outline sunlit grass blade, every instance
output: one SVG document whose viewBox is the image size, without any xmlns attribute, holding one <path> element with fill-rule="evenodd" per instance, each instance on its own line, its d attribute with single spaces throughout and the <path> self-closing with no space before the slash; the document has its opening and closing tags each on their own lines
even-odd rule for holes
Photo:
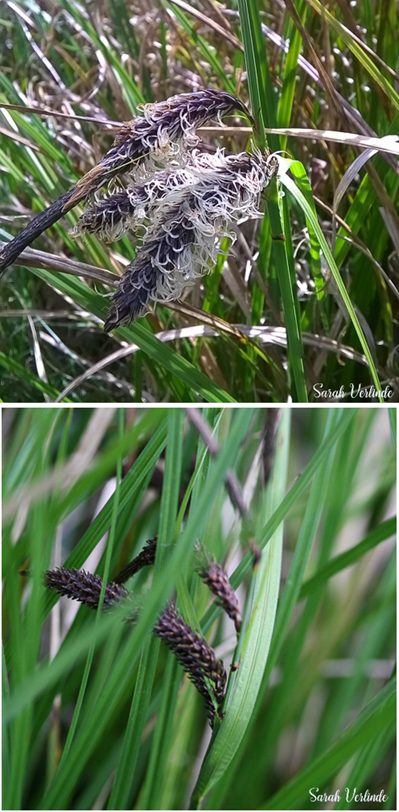
<svg viewBox="0 0 399 812">
<path fill-rule="evenodd" d="M 322 251 L 330 268 L 337 286 L 357 335 L 363 351 L 368 361 L 370 372 L 380 402 L 383 402 L 382 389 L 375 366 L 374 361 L 367 342 L 350 298 L 347 292 L 341 276 L 326 240 L 312 210 L 308 204 L 303 194 L 288 175 L 284 175 L 281 179 L 282 185 L 295 197 L 311 223 L 315 234 L 319 242 Z M 300 167 L 301 173 L 304 167 Z"/>
<path fill-rule="evenodd" d="M 304 354 L 294 281 L 291 276 L 278 199 L 278 190 L 276 182 L 272 181 L 268 189 L 267 202 L 267 214 L 269 218 L 272 237 L 272 255 L 279 283 L 287 333 L 287 345 L 292 393 L 294 401 L 307 402 L 307 396 L 303 360 Z M 248 74 L 248 83 L 254 117 L 257 124 L 255 139 L 258 147 L 262 149 L 266 147 L 265 127 L 274 127 L 276 122 L 276 107 L 273 94 L 257 3 L 252 0 L 240 0 L 239 5 L 245 56 Z M 278 150 L 278 140 L 275 135 L 270 137 L 270 145 L 273 150 Z"/>
</svg>

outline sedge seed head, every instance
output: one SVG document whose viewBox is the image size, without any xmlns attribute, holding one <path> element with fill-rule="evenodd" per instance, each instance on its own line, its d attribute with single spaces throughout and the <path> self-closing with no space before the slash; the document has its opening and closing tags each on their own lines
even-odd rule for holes
<svg viewBox="0 0 399 812">
<path fill-rule="evenodd" d="M 97 575 L 93 575 L 85 571 L 72 568 L 59 567 L 55 569 L 45 572 L 45 584 L 47 588 L 55 590 L 59 594 L 80 602 L 84 604 L 90 608 L 97 609 L 99 602 L 102 584 L 102 579 Z M 106 586 L 103 604 L 104 608 L 116 605 L 130 594 L 123 586 L 112 582 Z"/>
<path fill-rule="evenodd" d="M 222 661 L 216 658 L 215 653 L 202 636 L 195 632 L 191 628 L 176 611 L 174 605 L 168 605 L 161 614 L 154 627 L 154 634 L 160 638 L 175 655 L 193 683 L 204 698 L 210 724 L 213 729 L 215 709 L 203 677 L 209 678 L 213 684 L 213 691 L 219 710 L 224 698 L 227 677 Z"/>
</svg>

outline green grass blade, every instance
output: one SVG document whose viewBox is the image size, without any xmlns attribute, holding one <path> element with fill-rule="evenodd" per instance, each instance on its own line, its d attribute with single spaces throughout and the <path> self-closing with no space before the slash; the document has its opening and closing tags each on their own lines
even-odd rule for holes
<svg viewBox="0 0 399 812">
<path fill-rule="evenodd" d="M 267 209 L 272 235 L 272 253 L 280 288 L 287 333 L 287 343 L 290 377 L 290 383 L 293 400 L 297 402 L 307 402 L 307 393 L 304 369 L 304 354 L 294 280 L 291 276 L 279 207 L 277 182 L 272 181 L 268 189 Z M 259 13 L 258 4 L 252 0 L 239 0 L 239 8 L 248 78 L 248 83 L 253 113 L 256 122 L 255 139 L 259 148 L 263 149 L 266 143 L 264 127 L 274 127 L 276 120 L 276 103 L 270 79 Z M 275 136 L 270 138 L 270 147 L 276 151 L 279 147 L 278 140 Z"/>
<path fill-rule="evenodd" d="M 143 647 L 132 702 L 120 757 L 118 763 L 115 778 L 110 795 L 107 808 L 113 810 L 127 808 L 129 794 L 140 749 L 143 731 L 147 718 L 148 709 L 150 701 L 157 660 L 157 656 L 153 656 L 159 647 L 159 641 L 151 639 Z"/>
<path fill-rule="evenodd" d="M 301 600 L 324 585 L 334 575 L 362 558 L 364 554 L 396 533 L 396 518 L 390 518 L 368 533 L 364 539 L 352 548 L 336 556 L 304 583 L 300 591 L 299 600 Z"/>
<path fill-rule="evenodd" d="M 310 784 L 330 793 L 345 772 L 361 791 L 393 793 L 394 729 L 374 717 L 374 730 L 363 727 L 358 740 L 343 739 L 362 718 L 357 715 L 390 679 L 395 653 L 394 436 L 387 409 L 288 410 L 283 419 L 290 422 L 289 442 L 271 441 L 269 413 L 262 409 L 208 409 L 201 410 L 220 446 L 219 455 L 211 457 L 189 411 L 184 421 L 181 409 L 130 411 L 122 440 L 117 422 L 125 418 L 124 410 L 28 409 L 3 411 L 3 494 L 4 651 L 3 710 L 4 808 L 42 809 L 187 809 L 194 776 L 199 774 L 209 733 L 202 700 L 164 646 L 150 634 L 155 619 L 168 599 L 174 600 L 187 623 L 203 632 L 229 672 L 230 656 L 238 662 L 243 643 L 243 660 L 230 679 L 225 702 L 226 717 L 219 722 L 202 770 L 208 769 L 213 748 L 222 744 L 225 721 L 237 721 L 214 768 L 220 774 L 201 805 L 213 809 L 308 808 Z M 71 623 L 61 624 L 58 653 L 50 660 L 45 617 L 48 607 L 41 572 L 79 549 L 81 534 L 98 512 L 96 496 L 108 489 L 119 459 L 125 461 L 119 496 L 105 505 L 89 542 L 85 534 L 81 551 L 93 549 L 111 524 L 116 540 L 104 548 L 95 568 L 86 562 L 85 569 L 113 576 L 142 549 L 145 539 L 161 531 L 168 545 L 160 545 L 159 577 L 154 579 L 154 567 L 145 568 L 127 584 L 142 609 L 135 627 L 123 622 L 125 605 L 98 615 L 81 606 Z M 193 569 L 192 549 L 197 536 L 224 567 L 238 593 L 244 623 L 238 645 L 232 626 Z M 284 522 L 284 564 L 277 613 L 267 599 L 264 567 L 273 562 L 273 547 Z M 224 485 L 227 470 L 233 470 L 243 490 L 250 516 L 244 525 Z M 268 481 L 269 461 L 281 459 L 289 444 L 288 480 Z M 261 570 L 255 573 L 247 539 L 253 535 L 262 548 Z M 293 773 L 289 752 L 305 736 L 307 744 Z M 22 581 L 17 570 L 37 564 L 32 579 Z M 85 660 L 92 647 L 93 657 L 84 696 Z M 269 505 L 274 486 L 280 491 L 276 511 Z M 61 558 L 55 546 L 55 534 L 62 531 Z M 286 765 L 279 757 L 289 743 Z M 317 719 L 308 711 L 317 700 Z M 277 568 L 270 584 L 277 591 Z M 344 538 L 351 547 L 342 555 Z M 83 464 L 82 450 L 90 451 Z"/>
<path fill-rule="evenodd" d="M 369 347 L 350 298 L 348 294 L 337 266 L 324 236 L 311 208 L 300 190 L 288 175 L 284 175 L 280 180 L 286 189 L 293 195 L 312 224 L 314 232 L 319 242 L 322 251 L 333 275 L 336 284 L 344 302 L 348 314 L 358 337 L 360 344 L 368 362 L 371 376 L 380 402 L 384 402 L 381 385 Z M 301 166 L 299 171 L 303 172 L 303 167 Z M 289 167 L 295 171 L 295 166 Z"/>
<path fill-rule="evenodd" d="M 304 802 L 309 803 L 309 788 L 318 787 L 323 788 L 328 780 L 334 776 L 343 764 L 353 757 L 360 747 L 373 741 L 375 737 L 380 735 L 389 736 L 393 734 L 395 724 L 396 690 L 396 682 L 393 678 L 360 713 L 355 721 L 348 727 L 327 752 L 322 754 L 304 769 L 281 790 L 273 795 L 268 802 L 261 809 L 279 810 L 300 808 Z"/>
<path fill-rule="evenodd" d="M 174 377 L 188 386 L 187 392 L 191 389 L 195 391 L 208 402 L 235 402 L 233 398 L 202 373 L 195 369 L 193 365 L 176 352 L 155 338 L 144 325 L 137 323 L 132 326 L 118 328 L 118 335 L 131 343 L 136 343 L 142 351 Z M 105 317 L 106 307 L 99 301 L 99 297 L 78 279 L 58 273 L 55 278 L 46 272 L 39 269 L 34 269 L 34 274 L 49 282 L 53 287 L 70 296 L 81 306 L 87 310 L 96 314 L 101 318 Z M 191 400 L 190 394 L 186 399 Z"/>
<path fill-rule="evenodd" d="M 184 571 L 188 561 L 188 552 L 192 550 L 197 531 L 200 532 L 220 485 L 224 480 L 226 471 L 232 464 L 253 417 L 253 410 L 247 409 L 232 414 L 229 442 L 222 447 L 217 459 L 212 460 L 209 477 L 198 501 L 195 511 L 191 509 L 178 545 L 174 548 L 164 567 L 161 580 L 157 580 L 156 587 L 147 593 L 141 616 L 118 660 L 107 684 L 107 691 L 100 696 L 94 710 L 86 720 L 85 726 L 78 733 L 62 773 L 57 774 L 43 802 L 43 809 L 56 808 L 61 802 L 66 804 L 72 790 L 71 780 L 76 778 L 85 765 L 97 743 L 112 720 L 119 702 L 129 682 L 131 670 L 138 659 L 141 646 L 151 629 L 156 617 L 173 588 L 176 572 L 180 569 Z M 99 625 L 99 632 L 95 631 L 94 635 L 96 639 L 105 628 L 109 629 L 107 621 L 118 622 L 118 617 L 123 615 L 123 606 L 119 610 L 116 606 L 112 618 L 101 618 Z M 26 697 L 19 697 L 19 702 L 26 701 Z M 54 668 L 54 662 L 49 666 L 48 671 Z"/>
<path fill-rule="evenodd" d="M 370 57 L 361 46 L 354 38 L 349 30 L 338 20 L 317 0 L 307 0 L 308 3 L 325 19 L 355 56 L 372 79 L 379 85 L 395 107 L 399 111 L 399 96 L 388 79 L 384 76 Z"/>
<path fill-rule="evenodd" d="M 283 529 L 281 524 L 263 553 L 255 579 L 255 586 L 252 613 L 243 646 L 242 658 L 237 674 L 232 694 L 226 708 L 226 714 L 205 757 L 191 803 L 198 808 L 204 797 L 223 774 L 229 765 L 239 747 L 249 723 L 266 663 L 273 629 L 279 591 Z M 284 411 L 278 431 L 277 453 L 267 499 L 268 512 L 273 512 L 283 497 L 286 482 L 289 439 L 289 413 Z"/>
<path fill-rule="evenodd" d="M 355 419 L 355 410 L 344 410 L 341 414 L 338 424 L 333 428 L 318 449 L 273 514 L 262 529 L 258 542 L 262 549 L 267 545 L 281 523 L 287 515 L 299 497 L 303 493 L 321 464 L 339 438 Z M 238 587 L 244 578 L 250 571 L 252 567 L 252 554 L 247 553 L 229 579 L 234 589 Z M 202 620 L 202 628 L 206 631 L 214 622 L 221 610 L 217 607 L 211 606 Z"/>
<path fill-rule="evenodd" d="M 168 441 L 165 462 L 165 472 L 162 493 L 159 530 L 154 577 L 154 583 L 162 578 L 164 563 L 171 550 L 174 539 L 181 481 L 184 411 L 170 408 L 168 415 Z M 141 803 L 145 809 L 157 809 L 159 796 L 161 792 L 162 778 L 171 738 L 171 729 L 181 678 L 181 671 L 173 654 L 168 652 L 164 689 L 155 728 Z"/>
</svg>

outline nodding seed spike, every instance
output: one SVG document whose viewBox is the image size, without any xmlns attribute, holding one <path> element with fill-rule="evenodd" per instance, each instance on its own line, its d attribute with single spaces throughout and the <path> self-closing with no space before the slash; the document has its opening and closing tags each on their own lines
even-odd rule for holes
<svg viewBox="0 0 399 812">
<path fill-rule="evenodd" d="M 220 564 L 216 563 L 215 559 L 210 557 L 204 545 L 197 544 L 196 549 L 198 563 L 196 568 L 199 575 L 204 582 L 217 599 L 217 604 L 222 607 L 227 614 L 234 622 L 237 635 L 240 632 L 242 620 L 238 599 L 223 568 Z"/>
<path fill-rule="evenodd" d="M 216 659 L 215 653 L 205 640 L 186 623 L 176 611 L 174 606 L 170 604 L 163 610 L 154 627 L 154 634 L 160 638 L 175 655 L 193 683 L 203 697 L 211 729 L 214 725 L 215 709 L 204 679 L 206 677 L 211 680 L 214 686 L 213 691 L 218 707 L 218 715 L 221 716 L 221 707 L 224 697 L 227 676 L 222 661 Z"/>
</svg>

